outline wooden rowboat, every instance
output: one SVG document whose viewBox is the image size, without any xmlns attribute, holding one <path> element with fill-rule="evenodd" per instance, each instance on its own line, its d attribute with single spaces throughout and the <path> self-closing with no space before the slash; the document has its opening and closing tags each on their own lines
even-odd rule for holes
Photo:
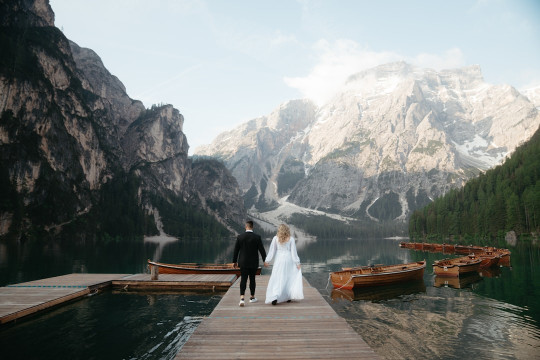
<svg viewBox="0 0 540 360">
<path fill-rule="evenodd" d="M 392 283 L 413 280 L 422 279 L 426 265 L 425 260 L 406 264 L 368 266 L 349 268 L 345 268 L 341 271 L 331 272 L 331 280 L 334 288 L 343 289 L 352 289 L 356 287 L 385 285 Z"/>
<path fill-rule="evenodd" d="M 465 245 L 455 245 L 455 253 L 460 254 L 469 254 L 473 253 L 473 250 L 474 246 L 470 245 L 469 246 Z"/>
<path fill-rule="evenodd" d="M 473 255 L 478 258 L 481 259 L 480 268 L 488 268 L 493 267 L 498 265 L 501 258 L 501 257 L 502 256 L 497 253 L 491 251 L 487 251 L 479 253 Z"/>
<path fill-rule="evenodd" d="M 432 243 L 427 243 L 405 242 L 400 242 L 399 245 L 402 248 L 435 252 L 445 252 L 450 253 L 454 252 L 454 245 L 447 244 L 443 243 L 444 244 Z"/>
<path fill-rule="evenodd" d="M 442 252 L 445 253 L 454 253 L 455 251 L 455 245 L 451 244 L 444 244 L 443 242 L 442 247 Z"/>
<path fill-rule="evenodd" d="M 510 267 L 511 265 L 511 258 L 509 253 L 502 253 L 499 261 L 499 265 L 501 266 Z"/>
<path fill-rule="evenodd" d="M 414 249 L 415 247 L 415 243 L 407 242 L 401 242 L 400 241 L 399 246 L 403 248 Z"/>
<path fill-rule="evenodd" d="M 511 250 L 505 249 L 492 247 L 470 246 L 462 247 L 461 250 L 464 253 L 473 254 L 477 254 L 477 255 L 488 252 L 492 252 L 492 253 L 500 256 L 498 264 L 502 266 L 510 266 L 510 258 Z M 465 247 L 469 251 L 467 252 L 465 251 Z"/>
<path fill-rule="evenodd" d="M 442 252 L 443 250 L 443 248 L 444 244 L 433 243 L 431 247 L 431 251 L 434 252 Z"/>
<path fill-rule="evenodd" d="M 510 259 L 511 251 L 507 249 L 495 248 L 488 247 L 490 248 L 486 248 L 485 247 L 486 251 L 491 251 L 495 254 L 499 255 L 500 259 L 498 264 L 501 266 L 507 266 L 507 267 L 511 266 L 510 261 Z"/>
<path fill-rule="evenodd" d="M 400 247 L 405 248 L 416 250 L 426 250 L 432 245 L 427 243 L 407 242 L 400 242 L 399 245 Z"/>
<path fill-rule="evenodd" d="M 490 246 L 483 246 L 467 245 L 469 246 L 463 245 L 456 245 L 455 248 L 455 252 L 458 253 L 464 253 L 468 254 L 475 253 L 475 254 L 484 252 L 489 251 L 495 252 L 499 252 L 510 255 L 510 250 L 506 249 L 497 248 Z"/>
<path fill-rule="evenodd" d="M 457 258 L 449 259 L 445 259 L 436 261 L 432 264 L 434 273 L 438 276 L 456 277 L 470 272 L 474 272 L 478 270 L 480 266 L 482 260 L 477 257 L 473 256 L 465 256 Z"/>
<path fill-rule="evenodd" d="M 185 263 L 173 264 L 168 264 L 156 262 L 149 260 L 147 261 L 150 267 L 154 266 L 158 268 L 158 273 L 161 274 L 234 274 L 240 277 L 240 268 L 234 267 L 234 263 L 216 264 Z M 261 266 L 257 270 L 256 274 L 260 276 L 261 270 Z"/>
<path fill-rule="evenodd" d="M 466 254 L 477 254 L 486 252 L 490 251 L 494 253 L 498 253 L 503 259 L 506 255 L 509 257 L 511 253 L 508 249 L 504 249 L 487 246 L 461 245 L 430 243 L 402 242 L 398 244 L 402 248 L 435 252 L 451 253 Z"/>
</svg>

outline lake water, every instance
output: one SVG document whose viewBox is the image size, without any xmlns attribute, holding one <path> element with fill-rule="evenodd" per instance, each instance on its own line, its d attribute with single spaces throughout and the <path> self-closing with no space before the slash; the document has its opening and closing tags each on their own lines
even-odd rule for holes
<svg viewBox="0 0 540 360">
<path fill-rule="evenodd" d="M 304 276 L 377 353 L 388 359 L 469 359 L 540 359 L 540 251 L 539 247 L 521 246 L 512 248 L 511 266 L 453 281 L 442 281 L 433 275 L 430 265 L 434 260 L 454 256 L 437 253 L 421 252 L 399 248 L 398 241 L 382 239 L 320 240 L 308 242 L 299 238 L 298 251 L 303 264 Z M 0 346 L 2 359 L 170 359 L 174 357 L 204 316 L 209 315 L 221 299 L 222 293 L 150 293 L 114 291 L 104 292 L 13 324 L 0 327 Z M 0 244 L 0 286 L 75 272 L 102 273 L 135 273 L 146 272 L 146 259 L 160 260 L 164 262 L 227 262 L 231 260 L 234 242 L 232 238 L 213 241 L 183 240 L 161 245 L 154 243 L 113 243 L 96 246 L 54 245 L 43 246 L 36 243 L 17 245 Z M 429 263 L 422 281 L 394 286 L 350 291 L 336 291 L 328 281 L 330 272 L 345 266 L 404 263 L 424 259 Z M 263 269 L 263 274 L 270 274 L 270 269 Z"/>
</svg>

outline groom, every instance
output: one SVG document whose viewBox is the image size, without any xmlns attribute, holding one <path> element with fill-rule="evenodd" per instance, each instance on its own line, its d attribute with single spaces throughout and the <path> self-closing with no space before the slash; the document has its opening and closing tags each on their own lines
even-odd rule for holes
<svg viewBox="0 0 540 360">
<path fill-rule="evenodd" d="M 235 267 L 239 266 L 241 271 L 240 292 L 240 301 L 239 306 L 243 307 L 245 303 L 244 297 L 248 276 L 251 284 L 249 286 L 251 295 L 250 299 L 250 303 L 258 302 L 255 296 L 255 290 L 256 286 L 255 277 L 259 264 L 259 253 L 260 253 L 264 263 L 266 256 L 266 252 L 262 243 L 261 237 L 253 232 L 253 221 L 249 220 L 245 222 L 245 232 L 237 236 L 237 238 L 234 250 L 233 262 Z"/>
</svg>

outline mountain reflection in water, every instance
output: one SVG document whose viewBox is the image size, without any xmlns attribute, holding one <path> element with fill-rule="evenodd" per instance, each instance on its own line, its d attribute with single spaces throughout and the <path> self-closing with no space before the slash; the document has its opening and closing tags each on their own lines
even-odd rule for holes
<svg viewBox="0 0 540 360">
<path fill-rule="evenodd" d="M 331 293 L 331 297 L 333 301 L 347 300 L 349 301 L 362 300 L 375 302 L 380 301 L 389 300 L 402 297 L 408 295 L 426 292 L 426 287 L 423 280 L 418 281 L 412 281 L 396 284 L 367 287 L 358 287 L 351 290 L 343 289 L 333 289 Z"/>
<path fill-rule="evenodd" d="M 429 264 L 450 255 L 402 249 L 398 246 L 399 241 L 382 239 L 305 239 L 298 235 L 298 251 L 302 264 L 302 271 L 309 284 L 317 289 L 337 313 L 345 319 L 377 353 L 387 359 L 501 359 L 525 359 L 540 358 L 540 248 L 532 246 L 512 247 L 512 266 L 483 270 L 470 278 L 457 279 L 457 285 L 438 283 Z M 221 294 L 187 293 L 135 293 L 119 291 L 106 291 L 99 294 L 0 329 L 0 347 L 4 354 L 23 354 L 19 358 L 83 358 L 88 354 L 101 359 L 172 359 L 204 316 L 209 315 L 221 298 Z M 30 242 L 23 244 L 0 244 L 0 286 L 76 272 L 101 273 L 138 273 L 146 271 L 147 258 L 169 263 L 191 262 L 222 263 L 231 261 L 235 238 L 225 239 L 181 239 L 177 241 L 116 242 L 83 245 Z M 328 274 L 346 267 L 376 264 L 395 264 L 419 261 L 427 260 L 423 281 L 345 291 L 333 291 Z M 263 275 L 269 275 L 272 268 L 263 268 Z M 264 243 L 267 250 L 271 239 L 267 238 Z M 28 347 L 28 339 L 32 339 L 33 346 Z M 265 293 L 257 293 L 263 300 Z"/>
<path fill-rule="evenodd" d="M 519 359 L 540 358 L 540 303 L 537 299 L 540 294 L 540 252 L 538 247 L 525 245 L 512 249 L 512 265 L 489 269 L 460 278 L 436 278 L 430 265 L 426 268 L 423 281 L 418 284 L 407 283 L 391 286 L 353 289 L 349 291 L 333 290 L 325 271 L 337 271 L 344 267 L 382 263 L 391 264 L 425 260 L 430 264 L 439 259 L 447 258 L 449 254 L 399 249 L 398 242 L 359 240 L 346 250 L 346 241 L 339 241 L 335 248 L 344 248 L 333 252 L 323 244 L 317 245 L 326 250 L 329 261 L 325 264 L 318 263 L 305 275 L 311 285 L 317 287 L 337 313 L 347 321 L 377 353 L 388 359 L 470 359 L 492 359 L 496 358 Z"/>
<path fill-rule="evenodd" d="M 482 278 L 478 272 L 473 272 L 462 275 L 458 277 L 447 277 L 435 276 L 434 281 L 434 287 L 443 287 L 445 286 L 457 289 L 460 289 L 468 287 L 475 283 L 476 283 L 482 280 Z"/>
<path fill-rule="evenodd" d="M 437 288 L 427 286 L 426 293 L 404 297 L 382 302 L 364 301 L 346 301 L 334 302 L 333 306 L 364 339 L 374 350 L 388 359 L 470 359 L 474 358 L 483 359 L 506 358 L 529 359 L 538 355 L 537 349 L 540 344 L 538 327 L 524 320 L 519 313 L 527 310 L 511 306 L 510 309 L 501 309 L 497 300 L 478 298 L 474 293 L 450 288 Z"/>
</svg>

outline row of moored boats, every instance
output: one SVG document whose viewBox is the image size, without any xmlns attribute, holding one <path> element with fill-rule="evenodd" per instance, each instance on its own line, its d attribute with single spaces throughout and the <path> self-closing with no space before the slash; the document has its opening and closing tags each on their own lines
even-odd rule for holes
<svg viewBox="0 0 540 360">
<path fill-rule="evenodd" d="M 510 266 L 510 251 L 506 249 L 500 249 L 492 247 L 469 246 L 428 243 L 401 242 L 399 247 L 417 250 L 448 253 L 466 254 L 465 256 L 444 259 L 435 261 L 432 265 L 434 274 L 440 277 L 458 277 L 462 275 L 502 265 Z M 426 265 L 426 260 L 403 264 L 389 265 L 376 265 L 348 268 L 344 268 L 340 271 L 332 272 L 330 276 L 334 288 L 341 289 L 352 289 L 356 287 L 375 286 L 414 280 L 422 279 Z"/>
<path fill-rule="evenodd" d="M 446 244 L 401 242 L 400 247 L 409 249 L 436 252 L 466 254 L 460 257 L 437 260 L 432 264 L 434 273 L 439 277 L 458 277 L 465 274 L 500 266 L 510 266 L 510 251 L 506 249 L 500 249 L 492 247 L 469 246 Z M 387 265 L 382 264 L 344 268 L 340 271 L 329 273 L 334 289 L 352 289 L 356 287 L 363 287 L 384 285 L 422 279 L 426 265 L 426 260 L 403 264 Z M 156 267 L 159 274 L 233 274 L 240 277 L 240 269 L 235 267 L 233 263 L 219 264 L 205 264 L 191 263 L 169 264 L 156 262 L 148 260 L 149 267 Z M 261 272 L 260 266 L 256 274 Z"/>
</svg>

